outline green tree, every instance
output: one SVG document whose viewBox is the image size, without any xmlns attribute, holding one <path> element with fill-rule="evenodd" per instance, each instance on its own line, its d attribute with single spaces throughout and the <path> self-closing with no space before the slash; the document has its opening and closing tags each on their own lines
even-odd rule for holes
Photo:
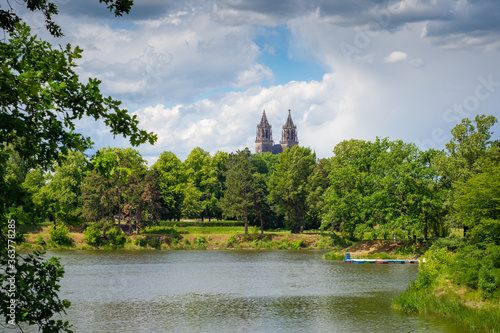
<svg viewBox="0 0 500 333">
<path fill-rule="evenodd" d="M 114 224 L 115 219 L 115 215 L 121 216 L 123 211 L 131 219 L 135 220 L 137 225 L 141 223 L 144 204 L 141 198 L 144 187 L 142 183 L 142 176 L 146 170 L 145 162 L 137 150 L 130 148 L 103 148 L 98 151 L 97 155 L 104 156 L 100 159 L 101 163 L 93 170 L 88 172 L 82 184 L 82 193 L 83 215 L 88 222 L 99 222 L 99 226 L 102 227 L 104 236 L 106 229 Z M 105 173 L 98 172 L 99 168 L 106 169 Z"/>
<path fill-rule="evenodd" d="M 244 150 L 240 150 L 230 156 L 228 164 L 228 169 L 226 175 L 226 190 L 220 201 L 220 206 L 226 216 L 234 216 L 244 220 L 245 224 L 245 237 L 248 237 L 248 218 L 255 204 L 256 198 L 256 191 L 255 180 L 253 176 L 253 169 L 251 161 L 251 151 L 246 147 Z"/>
<path fill-rule="evenodd" d="M 466 118 L 452 129 L 453 138 L 446 145 L 446 155 L 439 155 L 434 162 L 443 182 L 448 186 L 447 206 L 454 207 L 456 198 L 455 184 L 466 182 L 481 169 L 484 160 L 500 160 L 500 142 L 492 140 L 492 128 L 497 121 L 495 116 L 477 115 L 473 121 Z M 460 223 L 460 216 L 458 216 L 452 211 L 452 220 L 456 220 Z M 468 233 L 468 225 L 463 223 L 464 235 Z"/>
<path fill-rule="evenodd" d="M 270 199 L 275 205 L 277 209 L 285 214 L 286 226 L 294 233 L 302 232 L 306 221 L 305 219 L 309 209 L 307 202 L 307 198 L 310 192 L 310 187 L 308 181 L 316 166 L 316 155 L 312 153 L 310 148 L 295 146 L 290 149 L 286 149 L 279 156 L 279 162 L 269 181 Z"/>
<path fill-rule="evenodd" d="M 454 208 L 455 207 L 457 214 L 471 230 L 470 231 L 473 238 L 476 242 L 493 242 L 500 246 L 500 165 L 496 162 L 485 162 L 479 173 L 472 176 L 467 182 L 461 182 L 457 184 L 457 195 Z"/>
<path fill-rule="evenodd" d="M 399 232 L 409 237 L 426 236 L 431 229 L 436 236 L 443 235 L 443 222 L 446 211 L 443 207 L 442 185 L 438 176 L 430 162 L 440 153 L 436 151 L 420 152 L 413 144 L 377 138 L 375 142 L 355 140 L 345 141 L 336 146 L 328 178 L 330 185 L 324 192 L 324 210 L 322 228 L 330 227 L 343 233 L 345 237 L 352 237 L 356 234 L 363 239 L 365 231 L 375 232 L 375 226 L 379 237 L 387 238 L 390 233 Z"/>
<path fill-rule="evenodd" d="M 207 190 L 211 197 L 207 206 L 209 221 L 212 216 L 218 218 L 216 219 L 221 219 L 223 213 L 218 204 L 223 195 L 225 188 L 227 166 L 229 158 L 229 154 L 225 152 L 217 151 L 211 159 L 210 168 L 210 174 L 209 179 L 207 183 Z"/>
<path fill-rule="evenodd" d="M 2 284 L 0 292 L 0 309 L 7 325 L 24 323 L 37 325 L 42 332 L 70 331 L 68 322 L 51 319 L 55 313 L 64 313 L 70 302 L 58 298 L 59 281 L 65 272 L 56 258 L 45 261 L 40 253 L 20 257 L 18 254 L 10 255 L 8 249 L 12 243 L 6 232 L 8 221 L 23 222 L 25 213 L 21 210 L 29 197 L 19 184 L 6 179 L 7 162 L 11 156 L 17 156 L 31 168 L 49 168 L 56 162 L 61 161 L 61 154 L 67 154 L 71 149 L 82 152 L 92 146 L 91 140 L 76 131 L 76 120 L 86 117 L 103 120 L 113 134 L 128 137 L 133 146 L 146 142 L 155 143 L 156 136 L 138 128 L 138 119 L 119 107 L 121 103 L 100 93 L 98 80 L 91 79 L 85 84 L 81 83 L 74 70 L 76 66 L 75 60 L 81 57 L 81 49 L 69 46 L 55 49 L 47 42 L 38 39 L 22 21 L 21 17 L 8 4 L 0 10 L 0 28 L 4 29 L 6 38 L 0 40 L 0 111 L 0 214 L 2 218 L 0 224 L 0 260 L 3 268 L 0 277 L 3 281 L 14 278 L 16 290 L 15 318 L 9 317 L 12 296 L 7 284 Z M 25 0 L 28 10 L 43 12 L 49 32 L 55 36 L 61 36 L 61 31 L 51 18 L 58 13 L 54 2 L 42 0 Z M 132 4 L 131 0 L 101 0 L 117 15 L 128 12 Z"/>
<path fill-rule="evenodd" d="M 83 223 L 80 198 L 81 196 L 81 186 L 87 167 L 87 161 L 84 155 L 80 152 L 69 151 L 67 155 L 63 157 L 63 161 L 54 167 L 54 173 L 47 175 L 46 185 L 42 189 L 40 195 L 46 202 L 47 208 L 50 211 L 53 222 L 62 222 L 66 224 L 75 225 Z"/>
<path fill-rule="evenodd" d="M 203 150 L 202 148 L 196 147 L 190 153 L 183 163 L 185 175 L 188 182 L 191 181 L 196 188 L 200 195 L 198 199 L 199 201 L 198 205 L 201 210 L 198 216 L 191 216 L 191 217 L 204 219 L 204 217 L 210 217 L 211 211 L 210 211 L 212 200 L 212 193 L 210 192 L 211 168 L 211 158 L 209 152 Z M 193 193 L 190 188 L 186 187 L 185 190 L 190 191 L 192 195 Z M 189 209 L 193 213 L 198 210 Z M 191 200 L 195 198 L 195 196 L 191 196 Z"/>
<path fill-rule="evenodd" d="M 201 201 L 202 194 L 200 190 L 195 186 L 194 181 L 189 180 L 185 186 L 183 191 L 182 214 L 183 216 L 189 218 L 197 217 L 201 216 L 202 212 L 203 212 L 204 208 Z"/>
<path fill-rule="evenodd" d="M 165 212 L 164 217 L 171 220 L 175 219 L 178 220 L 182 217 L 182 205 L 184 198 L 184 185 L 186 181 L 183 164 L 181 162 L 174 153 L 167 151 L 162 153 L 158 159 L 152 167 L 152 169 L 157 171 L 161 195 Z"/>
</svg>

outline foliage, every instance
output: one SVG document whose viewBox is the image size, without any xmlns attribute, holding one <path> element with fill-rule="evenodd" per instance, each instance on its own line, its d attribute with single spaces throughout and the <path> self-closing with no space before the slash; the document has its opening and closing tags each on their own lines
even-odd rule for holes
<svg viewBox="0 0 500 333">
<path fill-rule="evenodd" d="M 56 225 L 54 224 L 49 228 L 50 240 L 57 244 L 65 246 L 66 245 L 71 245 L 73 241 L 71 237 L 69 237 L 69 230 L 67 226 L 63 224 Z"/>
<path fill-rule="evenodd" d="M 158 234 L 171 235 L 176 238 L 180 236 L 180 232 L 173 228 L 158 226 L 154 226 L 150 227 L 146 227 L 142 232 L 141 230 L 141 234 Z"/>
<path fill-rule="evenodd" d="M 91 139 L 75 131 L 75 122 L 85 117 L 97 120 L 102 119 L 114 135 L 121 134 L 129 139 L 132 145 L 156 141 L 156 136 L 138 128 L 138 119 L 119 107 L 120 102 L 101 95 L 99 87 L 100 81 L 92 78 L 85 84 L 80 82 L 75 72 L 76 60 L 80 58 L 82 50 L 68 45 L 54 49 L 50 43 L 38 39 L 22 21 L 22 17 L 8 4 L 0 9 L 0 27 L 4 30 L 5 38 L 0 41 L 0 56 L 2 63 L 0 70 L 0 199 L 0 259 L 3 264 L 8 262 L 17 268 L 16 284 L 16 323 L 25 322 L 31 325 L 38 325 L 39 330 L 46 332 L 69 331 L 69 323 L 51 319 L 55 313 L 64 313 L 70 302 L 58 300 L 57 292 L 59 288 L 58 283 L 64 272 L 56 258 L 44 261 L 41 255 L 36 253 L 21 260 L 17 257 L 9 258 L 7 248 L 7 237 L 4 233 L 6 222 L 14 218 L 17 223 L 35 224 L 53 214 L 56 220 L 73 220 L 77 212 L 67 208 L 76 202 L 64 202 L 64 195 L 52 198 L 40 194 L 39 203 L 34 202 L 42 187 L 21 187 L 30 168 L 46 170 L 63 161 L 62 157 L 72 150 L 82 152 L 92 146 Z M 61 36 L 62 32 L 52 17 L 58 13 L 56 4 L 52 1 L 30 0 L 24 2 L 25 8 L 44 14 L 47 28 L 53 36 Z M 131 0 L 99 0 L 117 15 L 128 12 L 132 4 Z M 70 240 L 59 227 L 53 227 L 51 237 L 56 243 L 65 244 Z M 9 313 L 4 305 L 8 295 L 2 284 L 2 313 L 7 321 Z M 14 168 L 14 177 L 6 175 L 10 170 L 9 162 L 12 158 L 22 162 Z"/>
<path fill-rule="evenodd" d="M 236 232 L 232 232 L 229 237 L 228 237 L 226 241 L 226 245 L 229 247 L 231 247 L 235 246 L 238 242 L 238 237 Z"/>
<path fill-rule="evenodd" d="M 286 227 L 294 233 L 303 231 L 305 221 L 309 208 L 307 198 L 311 190 L 308 181 L 316 165 L 316 155 L 312 153 L 310 148 L 306 148 L 295 146 L 290 149 L 286 149 L 279 156 L 279 162 L 269 181 L 269 187 L 270 191 L 269 198 L 274 204 L 279 211 L 285 213 Z"/>
<path fill-rule="evenodd" d="M 160 226 L 171 227 L 233 227 L 244 226 L 244 222 L 240 221 L 226 220 L 221 221 L 210 221 L 212 222 L 204 221 L 206 222 L 196 221 L 191 222 L 185 221 L 159 221 Z"/>
<path fill-rule="evenodd" d="M 103 245 L 103 242 L 101 238 L 101 229 L 95 226 L 89 226 L 83 231 L 84 237 L 84 241 L 89 245 L 95 247 L 99 247 Z"/>
<path fill-rule="evenodd" d="M 107 235 L 109 239 L 110 244 L 114 247 L 123 247 L 126 241 L 126 239 L 121 229 L 117 228 L 110 228 L 112 229 L 108 230 Z"/>
<path fill-rule="evenodd" d="M 406 144 L 401 141 L 393 141 L 378 138 L 375 142 L 356 140 L 345 141 L 336 146 L 328 175 L 329 185 L 324 191 L 324 211 L 322 221 L 322 229 L 330 228 L 342 233 L 345 238 L 351 238 L 358 234 L 362 239 L 366 231 L 376 228 L 379 238 L 400 231 L 402 237 L 415 238 L 422 235 L 427 238 L 429 231 L 440 237 L 447 233 L 443 226 L 446 210 L 444 206 L 440 182 L 436 172 L 432 168 L 432 159 L 440 153 L 433 151 L 421 152 L 412 144 Z"/>
<path fill-rule="evenodd" d="M 248 217 L 256 202 L 257 190 L 253 175 L 253 168 L 251 162 L 251 154 L 247 147 L 246 149 L 231 155 L 230 158 L 226 175 L 226 189 L 219 205 L 226 216 L 240 218 L 244 220 L 245 224 L 245 237 L 248 237 Z"/>
<path fill-rule="evenodd" d="M 500 196 L 500 164 L 497 162 L 483 161 L 483 165 L 479 168 L 478 173 L 472 176 L 465 182 L 458 183 L 456 187 L 457 191 L 456 196 L 455 207 L 457 216 L 464 220 L 464 224 L 469 227 L 472 238 L 477 242 L 493 242 L 500 246 L 500 202 L 498 199 Z"/>
<path fill-rule="evenodd" d="M 100 80 L 90 79 L 87 84 L 82 84 L 74 71 L 76 65 L 75 60 L 81 58 L 82 50 L 77 47 L 73 49 L 69 44 L 60 49 L 53 49 L 51 44 L 37 39 L 26 25 L 17 24 L 10 32 L 8 42 L 0 41 L 0 57 L 5 60 L 0 73 L 1 77 L 0 117 L 4 128 L 15 128 L 15 131 L 2 131 L 0 137 L 0 149 L 7 149 L 9 144 L 19 155 L 33 166 L 50 167 L 53 161 L 59 159 L 59 153 L 66 153 L 70 150 L 83 151 L 91 147 L 92 142 L 89 138 L 75 132 L 75 120 L 84 117 L 103 119 L 112 134 L 120 134 L 130 137 L 130 141 L 134 146 L 146 142 L 154 143 L 156 136 L 139 129 L 136 116 L 130 116 L 127 111 L 119 108 L 121 102 L 101 96 L 99 88 Z"/>
<path fill-rule="evenodd" d="M 44 252 L 35 252 L 22 257 L 16 255 L 15 259 L 4 256 L 0 257 L 0 261 L 3 271 L 0 275 L 2 281 L 0 296 L 0 303 L 1 311 L 5 316 L 5 324 L 11 319 L 17 326 L 23 322 L 37 326 L 41 332 L 71 332 L 69 323 L 54 319 L 54 315 L 58 313 L 66 313 L 65 311 L 70 305 L 69 300 L 61 300 L 58 295 L 60 279 L 64 276 L 64 269 L 57 258 L 53 257 L 45 261 Z M 10 299 L 16 299 L 13 304 Z"/>
<path fill-rule="evenodd" d="M 44 239 L 40 234 L 37 239 L 37 244 L 41 246 L 45 246 L 46 244 L 45 240 Z"/>
</svg>

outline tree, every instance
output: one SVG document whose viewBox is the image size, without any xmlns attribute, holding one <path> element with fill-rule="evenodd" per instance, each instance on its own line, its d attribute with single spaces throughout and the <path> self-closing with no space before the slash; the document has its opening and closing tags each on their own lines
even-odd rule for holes
<svg viewBox="0 0 500 333">
<path fill-rule="evenodd" d="M 454 205 L 458 215 L 470 229 L 471 235 L 476 242 L 493 242 L 500 246 L 500 164 L 491 161 L 485 162 L 479 173 L 472 176 L 469 180 L 457 184 L 457 197 Z"/>
<path fill-rule="evenodd" d="M 477 115 L 473 121 L 466 118 L 452 129 L 453 138 L 446 145 L 447 153 L 437 157 L 434 163 L 442 179 L 448 186 L 448 194 L 447 203 L 450 207 L 454 207 L 456 198 L 455 184 L 467 182 L 473 176 L 479 172 L 485 160 L 500 160 L 500 142 L 491 140 L 493 133 L 491 129 L 497 121 L 495 116 Z M 463 224 L 464 234 L 468 233 L 468 224 Z M 455 220 L 460 219 L 460 216 L 452 216 Z"/>
<path fill-rule="evenodd" d="M 57 259 L 43 260 L 41 254 L 23 256 L 7 251 L 13 242 L 7 233 L 7 227 L 28 220 L 24 218 L 23 204 L 32 200 L 21 187 L 6 177 L 7 163 L 11 156 L 17 156 L 30 168 L 49 168 L 56 162 L 62 161 L 61 156 L 72 150 L 83 152 L 92 146 L 91 139 L 76 132 L 76 121 L 84 117 L 90 117 L 96 120 L 102 119 L 113 134 L 128 137 L 133 146 L 146 142 L 155 143 L 156 135 L 139 129 L 136 117 L 119 108 L 120 102 L 101 95 L 99 88 L 100 81 L 92 78 L 85 84 L 81 83 L 74 71 L 76 59 L 81 57 L 81 49 L 69 46 L 53 49 L 49 43 L 33 37 L 28 27 L 8 4 L 9 8 L 0 8 L 0 26 L 8 38 L 0 41 L 0 58 L 2 62 L 0 69 L 0 214 L 2 218 L 0 224 L 0 259 L 2 266 L 9 265 L 1 274 L 2 281 L 9 279 L 16 281 L 16 303 L 11 303 L 11 293 L 3 283 L 0 292 L 0 309 L 6 324 L 19 326 L 22 322 L 37 326 L 44 332 L 70 331 L 68 322 L 51 320 L 54 313 L 63 313 L 70 303 L 57 297 L 58 283 L 64 272 Z M 63 34 L 51 18 L 57 14 L 57 6 L 52 1 L 38 0 L 25 0 L 26 7 L 32 11 L 41 11 L 45 17 L 48 30 L 55 36 Z M 128 12 L 132 4 L 132 0 L 100 0 L 118 15 Z M 9 317 L 11 304 L 14 304 L 15 318 Z"/>
<path fill-rule="evenodd" d="M 186 179 L 183 165 L 174 153 L 167 151 L 162 153 L 158 159 L 152 167 L 152 170 L 156 170 L 158 173 L 158 177 L 161 195 L 165 212 L 165 218 L 172 220 L 175 219 L 179 220 L 182 215 L 182 205 L 184 198 L 183 190 Z"/>
<path fill-rule="evenodd" d="M 211 196 L 210 201 L 208 205 L 209 221 L 211 216 L 215 216 L 218 220 L 222 218 L 222 211 L 219 206 L 219 202 L 222 197 L 226 187 L 225 187 L 227 167 L 228 162 L 229 158 L 229 154 L 225 152 L 217 151 L 211 159 L 210 170 L 210 176 L 207 185 L 208 189 L 207 189 Z"/>
<path fill-rule="evenodd" d="M 40 195 L 47 201 L 48 209 L 51 213 L 53 222 L 59 221 L 66 224 L 75 225 L 79 224 L 84 220 L 81 216 L 81 204 L 80 200 L 81 194 L 81 186 L 87 167 L 87 162 L 85 157 L 81 152 L 73 151 L 69 151 L 67 155 L 63 157 L 63 161 L 54 167 L 54 173 L 47 176 L 46 185 L 42 189 Z"/>
<path fill-rule="evenodd" d="M 302 232 L 304 227 L 306 215 L 308 211 L 307 198 L 310 191 L 308 180 L 316 165 L 316 155 L 312 153 L 310 148 L 295 146 L 290 149 L 286 149 L 279 156 L 279 161 L 274 172 L 271 176 L 269 183 L 270 193 L 270 199 L 275 205 L 277 209 L 285 214 L 286 226 L 294 233 Z"/>
<path fill-rule="evenodd" d="M 235 154 L 231 154 L 228 164 L 228 169 L 226 175 L 226 190 L 220 202 L 220 207 L 226 216 L 235 216 L 244 220 L 245 224 L 245 237 L 248 237 L 248 219 L 250 212 L 255 205 L 256 197 L 256 190 L 255 181 L 253 175 L 253 170 L 251 162 L 251 151 L 246 147 L 244 150 L 240 150 Z"/>
<path fill-rule="evenodd" d="M 88 222 L 98 222 L 103 229 L 104 236 L 106 228 L 114 224 L 114 215 L 122 216 L 122 211 L 129 215 L 129 220 L 133 218 L 138 225 L 142 220 L 142 215 L 143 203 L 141 198 L 144 187 L 142 183 L 142 176 L 146 170 L 145 163 L 138 151 L 131 148 L 103 148 L 98 151 L 97 155 L 101 156 L 100 163 L 95 170 L 89 171 L 83 182 L 82 189 L 83 215 Z M 97 171 L 98 167 L 107 170 L 104 174 Z"/>
<path fill-rule="evenodd" d="M 443 235 L 443 223 L 446 211 L 443 207 L 442 186 L 439 176 L 432 167 L 432 160 L 440 153 L 436 151 L 420 152 L 413 144 L 377 138 L 375 142 L 355 140 L 345 141 L 336 146 L 328 178 L 330 186 L 324 191 L 324 210 L 322 228 L 330 227 L 343 233 L 345 237 L 352 237 L 356 234 L 362 239 L 366 231 L 370 231 L 375 236 L 375 227 L 377 235 L 386 238 L 391 232 L 405 233 L 408 237 L 427 236 L 430 229 L 436 236 Z"/>
<path fill-rule="evenodd" d="M 190 216 L 197 218 L 199 217 L 203 220 L 205 216 L 209 217 L 211 212 L 210 211 L 212 196 L 210 189 L 211 159 L 209 152 L 203 150 L 202 148 L 196 147 L 190 153 L 183 163 L 186 179 L 192 182 L 200 194 L 198 206 L 202 208 L 201 212 L 196 216 Z M 192 213 L 196 210 L 190 209 Z"/>
</svg>

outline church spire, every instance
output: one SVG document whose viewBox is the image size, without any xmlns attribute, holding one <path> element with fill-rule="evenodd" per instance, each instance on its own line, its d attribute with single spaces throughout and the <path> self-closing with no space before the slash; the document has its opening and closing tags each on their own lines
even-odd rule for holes
<svg viewBox="0 0 500 333">
<path fill-rule="evenodd" d="M 284 126 L 283 125 L 282 135 L 282 139 L 280 143 L 283 149 L 290 148 L 299 144 L 298 139 L 296 128 L 296 127 L 293 122 L 291 115 L 291 110 L 288 110 L 289 112 L 287 120 Z"/>
<path fill-rule="evenodd" d="M 271 152 L 274 144 L 272 137 L 272 128 L 267 119 L 266 114 L 264 109 L 260 123 L 257 126 L 256 145 L 255 152 L 258 153 L 267 152 Z"/>
</svg>

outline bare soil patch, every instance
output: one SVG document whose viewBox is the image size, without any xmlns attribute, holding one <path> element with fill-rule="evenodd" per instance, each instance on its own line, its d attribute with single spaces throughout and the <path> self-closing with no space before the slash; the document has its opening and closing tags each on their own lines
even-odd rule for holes
<svg viewBox="0 0 500 333">
<path fill-rule="evenodd" d="M 361 255 L 365 255 L 379 253 L 384 252 L 388 254 L 394 254 L 397 249 L 405 243 L 405 241 L 397 241 L 395 242 L 383 240 L 364 240 L 366 241 L 361 241 L 351 246 L 339 251 L 339 254 L 350 253 L 357 253 Z"/>
</svg>

